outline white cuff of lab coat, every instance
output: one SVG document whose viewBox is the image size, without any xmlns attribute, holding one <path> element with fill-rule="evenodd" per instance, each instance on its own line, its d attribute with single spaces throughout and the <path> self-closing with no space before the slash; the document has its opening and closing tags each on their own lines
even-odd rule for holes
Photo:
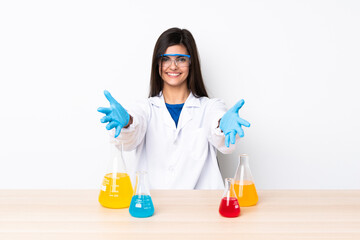
<svg viewBox="0 0 360 240">
<path fill-rule="evenodd" d="M 134 149 L 136 147 L 138 138 L 141 131 L 139 128 L 141 128 L 141 124 L 139 124 L 139 117 L 129 112 L 129 114 L 133 117 L 133 121 L 131 125 L 127 128 L 122 128 L 120 133 L 118 137 L 114 138 L 115 134 L 115 128 L 110 131 L 110 135 L 114 140 L 115 145 L 119 145 L 123 144 L 125 152 L 126 151 L 130 151 Z"/>
<path fill-rule="evenodd" d="M 232 153 L 236 148 L 236 144 L 230 144 L 229 148 L 228 149 L 225 145 L 225 134 L 221 131 L 220 127 L 216 127 L 219 125 L 219 119 L 215 120 L 211 124 L 211 141 L 212 143 L 221 153 L 226 154 Z M 236 138 L 236 143 L 237 143 L 239 139 L 238 134 Z"/>
<path fill-rule="evenodd" d="M 132 113 L 128 111 L 129 115 L 131 115 L 133 119 L 133 121 L 128 128 L 122 128 L 121 131 L 120 136 L 121 134 L 122 133 L 128 133 L 134 131 L 139 123 L 139 121 L 137 117 L 134 117 L 134 113 Z"/>
<path fill-rule="evenodd" d="M 225 137 L 224 133 L 221 130 L 219 126 L 218 128 L 219 122 L 219 118 L 218 120 L 214 120 L 211 124 L 211 133 L 217 135 L 217 136 L 221 136 Z"/>
</svg>

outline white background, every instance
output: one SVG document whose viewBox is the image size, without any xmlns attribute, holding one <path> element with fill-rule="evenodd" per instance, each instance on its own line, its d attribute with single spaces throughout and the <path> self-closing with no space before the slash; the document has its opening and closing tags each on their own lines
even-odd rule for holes
<svg viewBox="0 0 360 240">
<path fill-rule="evenodd" d="M 60 1 L 1 1 L 0 6 L 0 121 L 0 189 L 74 189 L 78 188 L 93 189 L 99 188 L 109 156 L 108 136 L 104 125 L 100 123 L 101 114 L 95 111 L 100 106 L 108 106 L 102 91 L 107 88 L 122 105 L 147 97 L 153 47 L 160 34 L 170 27 L 186 28 L 192 32 L 198 44 L 204 78 L 210 96 L 224 99 L 229 107 L 243 97 L 246 102 L 239 114 L 253 125 L 245 131 L 245 136 L 235 154 L 220 157 L 220 165 L 224 177 L 234 176 L 239 153 L 249 153 L 252 172 L 258 189 L 360 189 L 360 126 L 359 68 L 360 64 L 360 3 L 356 1 L 279 1 L 187 1 L 97 1 L 64 0 Z"/>
</svg>

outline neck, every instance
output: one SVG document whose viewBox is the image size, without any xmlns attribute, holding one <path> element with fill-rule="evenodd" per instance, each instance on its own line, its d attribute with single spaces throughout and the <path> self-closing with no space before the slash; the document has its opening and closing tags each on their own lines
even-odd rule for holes
<svg viewBox="0 0 360 240">
<path fill-rule="evenodd" d="M 164 99 L 166 103 L 171 104 L 181 104 L 185 102 L 188 97 L 190 93 L 190 90 L 186 88 L 179 89 L 169 88 L 164 86 L 163 93 Z"/>
</svg>

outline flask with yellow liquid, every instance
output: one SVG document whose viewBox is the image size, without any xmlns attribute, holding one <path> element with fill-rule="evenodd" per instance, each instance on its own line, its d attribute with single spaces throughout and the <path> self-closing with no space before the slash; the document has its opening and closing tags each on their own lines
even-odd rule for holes
<svg viewBox="0 0 360 240">
<path fill-rule="evenodd" d="M 249 163 L 249 158 L 247 154 L 243 154 L 241 155 L 240 156 L 239 163 L 235 174 L 234 181 L 234 187 L 237 198 L 240 206 L 243 207 L 256 205 L 258 201 L 258 197 L 253 178 L 250 170 Z"/>
<path fill-rule="evenodd" d="M 122 144 L 119 150 L 119 148 L 113 144 L 111 144 L 112 151 L 111 152 L 111 157 L 108 165 L 107 170 L 102 183 L 99 196 L 99 201 L 102 206 L 109 208 L 126 208 L 130 206 L 131 199 L 133 195 L 133 190 L 130 178 L 126 170 L 122 152 L 123 148 Z"/>
</svg>

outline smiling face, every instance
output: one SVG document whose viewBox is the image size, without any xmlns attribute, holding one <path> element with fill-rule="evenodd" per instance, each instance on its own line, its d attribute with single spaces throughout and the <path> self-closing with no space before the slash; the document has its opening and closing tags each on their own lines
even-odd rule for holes
<svg viewBox="0 0 360 240">
<path fill-rule="evenodd" d="M 189 72 L 189 66 L 184 67 L 180 67 L 176 66 L 175 61 L 172 61 L 170 65 L 167 67 L 162 67 L 160 63 L 159 66 L 159 73 L 162 78 L 164 82 L 164 88 L 171 87 L 186 87 L 187 89 L 187 82 L 186 80 L 188 76 Z M 165 53 L 166 54 L 181 54 L 188 55 L 187 49 L 182 45 L 175 45 L 168 47 Z M 178 57 L 176 56 L 169 56 L 170 60 L 174 60 Z"/>
</svg>

